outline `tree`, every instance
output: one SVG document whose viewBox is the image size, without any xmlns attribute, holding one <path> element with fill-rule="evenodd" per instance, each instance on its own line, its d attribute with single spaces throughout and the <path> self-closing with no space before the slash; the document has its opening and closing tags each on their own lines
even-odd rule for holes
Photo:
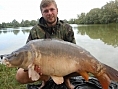
<svg viewBox="0 0 118 89">
<path fill-rule="evenodd" d="M 2 26 L 0 27 L 5 28 L 7 27 L 7 26 L 5 22 L 2 22 Z"/>
<path fill-rule="evenodd" d="M 12 22 L 13 27 L 19 27 L 19 22 L 14 19 Z"/>
<path fill-rule="evenodd" d="M 20 26 L 23 27 L 25 27 L 24 21 L 25 22 L 22 18 L 22 20 Z"/>
<path fill-rule="evenodd" d="M 37 24 L 37 21 L 35 20 L 31 20 L 31 21 L 30 25 L 33 26 Z"/>
<path fill-rule="evenodd" d="M 0 30 L 2 28 L 2 24 L 0 24 Z"/>
<path fill-rule="evenodd" d="M 25 26 L 27 27 L 31 26 L 30 23 L 30 21 L 29 20 L 25 20 L 24 23 Z"/>
<path fill-rule="evenodd" d="M 91 9 L 89 13 L 87 13 L 86 18 L 86 23 L 92 24 L 101 23 L 99 21 L 99 17 L 100 9 L 98 8 L 93 8 L 95 9 Z"/>
<path fill-rule="evenodd" d="M 111 1 L 105 4 L 103 7 L 99 8 L 94 8 L 90 10 L 87 14 L 83 13 L 82 13 L 79 15 L 78 16 L 77 20 L 74 21 L 78 24 L 103 24 L 114 23 L 118 23 L 118 0 L 114 1 Z"/>
<path fill-rule="evenodd" d="M 85 20 L 86 14 L 85 13 L 81 13 L 81 15 L 78 15 L 78 23 L 83 24 L 85 24 L 86 21 Z"/>
</svg>

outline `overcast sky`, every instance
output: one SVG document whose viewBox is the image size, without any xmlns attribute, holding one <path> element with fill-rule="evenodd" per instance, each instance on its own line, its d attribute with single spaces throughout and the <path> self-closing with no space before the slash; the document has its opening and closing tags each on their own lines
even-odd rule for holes
<svg viewBox="0 0 118 89">
<path fill-rule="evenodd" d="M 13 19 L 15 19 L 20 22 L 23 20 L 21 19 L 28 20 L 36 20 L 41 17 L 40 8 L 39 9 L 40 3 L 41 0 L 0 0 L 0 23 L 5 22 L 12 22 Z M 88 12 L 92 9 L 95 8 L 100 8 L 106 4 L 108 2 L 113 1 L 115 0 L 56 0 L 58 7 L 59 11 L 58 16 L 60 19 L 66 19 L 68 20 L 72 18 L 76 18 L 77 16 L 77 14 L 81 14 L 83 12 L 87 13 Z"/>
</svg>

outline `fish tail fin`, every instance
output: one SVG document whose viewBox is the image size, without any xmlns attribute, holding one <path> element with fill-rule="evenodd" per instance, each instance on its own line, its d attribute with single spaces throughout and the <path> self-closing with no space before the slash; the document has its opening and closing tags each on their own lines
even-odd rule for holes
<svg viewBox="0 0 118 89">
<path fill-rule="evenodd" d="M 111 82 L 111 81 L 107 75 L 105 74 L 101 74 L 103 75 L 97 76 L 96 77 L 99 81 L 101 85 L 103 88 L 104 89 L 108 89 Z"/>
<path fill-rule="evenodd" d="M 118 71 L 111 67 L 105 64 L 104 65 L 105 69 L 106 67 L 106 73 L 110 79 L 110 80 L 117 81 L 118 81 Z"/>
</svg>

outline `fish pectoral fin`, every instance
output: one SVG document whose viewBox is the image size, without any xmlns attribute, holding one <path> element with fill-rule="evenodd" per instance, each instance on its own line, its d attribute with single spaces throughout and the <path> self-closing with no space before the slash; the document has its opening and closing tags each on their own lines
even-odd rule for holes
<svg viewBox="0 0 118 89">
<path fill-rule="evenodd" d="M 87 82 L 89 78 L 89 77 L 88 73 L 83 71 L 82 72 L 78 72 Z"/>
<path fill-rule="evenodd" d="M 40 76 L 34 69 L 34 65 L 32 64 L 31 63 L 28 67 L 28 71 L 29 79 L 30 77 L 33 81 L 37 81 L 40 77 Z"/>
<path fill-rule="evenodd" d="M 51 77 L 56 84 L 62 84 L 64 81 L 63 77 L 51 76 Z"/>
</svg>

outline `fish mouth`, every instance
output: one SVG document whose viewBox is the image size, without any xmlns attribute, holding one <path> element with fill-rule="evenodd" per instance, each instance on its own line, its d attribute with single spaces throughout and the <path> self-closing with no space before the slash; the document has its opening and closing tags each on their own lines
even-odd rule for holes
<svg viewBox="0 0 118 89">
<path fill-rule="evenodd" d="M 0 55 L 0 59 L 1 57 L 0 63 L 8 67 L 12 67 L 12 64 L 7 60 L 9 60 L 8 56 L 10 55 L 8 54 L 4 54 L 6 55 Z"/>
<path fill-rule="evenodd" d="M 11 63 L 8 61 L 8 58 L 4 58 L 1 62 L 2 62 L 2 64 L 6 65 L 8 67 L 12 67 Z"/>
</svg>

